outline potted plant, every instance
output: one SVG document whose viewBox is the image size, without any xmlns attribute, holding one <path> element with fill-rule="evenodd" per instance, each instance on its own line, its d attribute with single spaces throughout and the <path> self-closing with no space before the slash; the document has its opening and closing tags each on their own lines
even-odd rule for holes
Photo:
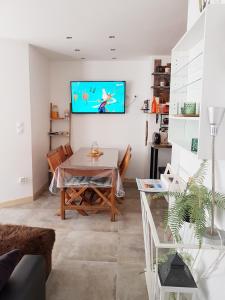
<svg viewBox="0 0 225 300">
<path fill-rule="evenodd" d="M 207 169 L 207 162 L 205 159 L 201 164 L 197 172 L 191 177 L 190 177 L 185 189 L 183 192 L 177 192 L 169 191 L 165 193 L 162 193 L 155 195 L 155 198 L 161 197 L 162 195 L 166 195 L 173 198 L 166 217 L 166 222 L 169 226 L 172 233 L 176 241 L 179 242 L 181 238 L 180 236 L 180 232 L 186 221 L 192 224 L 195 236 L 201 246 L 202 239 L 207 230 L 208 220 L 211 216 L 212 204 L 212 191 L 204 186 L 204 181 Z M 219 208 L 225 209 L 225 195 L 217 192 L 215 194 L 215 205 Z"/>
</svg>

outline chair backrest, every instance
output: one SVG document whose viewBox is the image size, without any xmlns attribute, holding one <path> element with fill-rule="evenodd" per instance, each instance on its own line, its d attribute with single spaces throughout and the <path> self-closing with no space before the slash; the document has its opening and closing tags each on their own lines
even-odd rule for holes
<svg viewBox="0 0 225 300">
<path fill-rule="evenodd" d="M 60 159 L 63 163 L 67 158 L 66 154 L 64 150 L 64 148 L 62 145 L 60 146 L 55 150 L 59 153 Z"/>
<path fill-rule="evenodd" d="M 53 151 L 52 151 L 47 154 L 47 158 L 50 169 L 52 173 L 54 173 L 56 169 L 62 162 L 60 158 L 60 157 L 59 153 L 55 150 Z"/>
<path fill-rule="evenodd" d="M 73 151 L 70 144 L 69 143 L 65 145 L 64 146 L 64 147 L 67 157 L 69 157 L 73 155 Z"/>
<path fill-rule="evenodd" d="M 129 144 L 126 150 L 125 154 L 119 166 L 119 170 L 120 176 L 123 182 L 127 169 L 128 169 L 128 168 L 131 157 L 131 153 L 132 149 L 130 145 Z"/>
</svg>

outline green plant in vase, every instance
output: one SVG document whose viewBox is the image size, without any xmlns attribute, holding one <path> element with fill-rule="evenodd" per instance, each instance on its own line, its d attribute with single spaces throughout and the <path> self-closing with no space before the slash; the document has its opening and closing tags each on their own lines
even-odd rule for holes
<svg viewBox="0 0 225 300">
<path fill-rule="evenodd" d="M 193 225 L 194 233 L 200 245 L 201 245 L 203 236 L 206 230 L 210 216 L 211 218 L 212 200 L 212 191 L 204 186 L 204 181 L 207 169 L 208 162 L 205 159 L 201 164 L 197 172 L 191 177 L 190 177 L 185 189 L 183 192 L 176 192 L 170 191 L 165 193 L 161 193 L 154 196 L 154 198 L 158 198 L 166 195 L 173 198 L 173 201 L 167 213 L 166 218 L 166 222 L 169 226 L 172 233 L 176 241 L 179 242 L 181 238 L 179 233 L 185 222 L 189 222 Z M 219 208 L 225 209 L 225 195 L 217 192 L 215 194 L 215 205 Z"/>
</svg>

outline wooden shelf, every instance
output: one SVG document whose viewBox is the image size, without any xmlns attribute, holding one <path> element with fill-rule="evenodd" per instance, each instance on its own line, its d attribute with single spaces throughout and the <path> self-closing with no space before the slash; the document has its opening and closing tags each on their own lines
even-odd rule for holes
<svg viewBox="0 0 225 300">
<path fill-rule="evenodd" d="M 155 89 L 168 90 L 170 89 L 170 86 L 151 86 L 151 88 Z"/>
<path fill-rule="evenodd" d="M 70 140 L 68 141 L 70 144 L 71 132 L 71 114 L 70 107 L 69 105 L 68 112 L 68 117 L 65 117 L 63 113 L 57 118 L 52 118 L 53 104 L 54 103 L 50 103 L 49 123 L 49 130 L 48 134 L 49 138 L 49 151 L 58 146 L 59 146 L 59 143 L 62 143 L 59 138 L 58 143 L 56 139 L 54 143 L 53 144 L 54 137 L 58 137 L 67 138 Z M 62 122 L 58 122 L 61 124 L 56 125 L 57 122 L 54 121 L 64 121 Z M 59 127 L 60 125 L 60 129 Z"/>
<path fill-rule="evenodd" d="M 156 149 L 163 149 L 172 148 L 172 144 L 169 143 L 165 144 L 158 144 L 150 143 L 150 146 Z"/>
<path fill-rule="evenodd" d="M 47 134 L 50 136 L 62 136 L 69 137 L 69 133 L 65 132 L 58 133 L 50 132 Z"/>
<path fill-rule="evenodd" d="M 170 73 L 163 73 L 157 72 L 153 72 L 152 75 L 155 76 L 170 76 Z"/>
<path fill-rule="evenodd" d="M 64 120 L 69 121 L 69 118 L 68 118 L 60 117 L 62 118 L 53 119 L 55 118 L 50 118 L 51 121 L 55 121 Z"/>
<path fill-rule="evenodd" d="M 145 113 L 146 113 L 154 115 L 169 115 L 169 113 L 165 113 L 161 112 L 155 113 L 150 112 L 150 110 L 148 109 L 140 109 Z"/>
</svg>

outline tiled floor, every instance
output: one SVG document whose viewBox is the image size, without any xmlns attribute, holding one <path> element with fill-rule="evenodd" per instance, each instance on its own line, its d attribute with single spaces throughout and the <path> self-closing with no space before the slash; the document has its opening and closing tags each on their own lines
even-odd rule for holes
<svg viewBox="0 0 225 300">
<path fill-rule="evenodd" d="M 68 212 L 66 215 L 66 220 L 62 221 L 56 214 L 56 211 L 59 206 L 59 197 L 50 195 L 47 191 L 40 199 L 31 204 L 10 208 L 0 209 L 0 217 L 1 223 L 23 224 L 31 226 L 49 227 L 56 229 L 56 240 L 53 252 L 53 270 L 47 282 L 47 300 L 140 300 L 147 300 L 147 295 L 144 271 L 144 249 L 139 195 L 135 187 L 128 187 L 126 190 L 126 198 L 123 203 L 118 205 L 121 212 L 117 222 L 111 223 L 109 214 L 105 212 L 84 217 L 74 212 Z"/>
</svg>

